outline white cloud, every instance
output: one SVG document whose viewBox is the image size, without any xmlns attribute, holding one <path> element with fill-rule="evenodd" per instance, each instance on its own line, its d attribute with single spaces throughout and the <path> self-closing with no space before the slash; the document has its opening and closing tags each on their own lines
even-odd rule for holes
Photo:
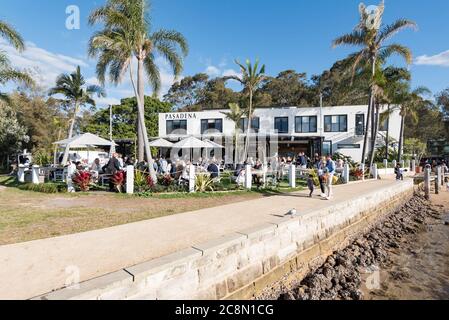
<svg viewBox="0 0 449 320">
<path fill-rule="evenodd" d="M 220 76 L 221 72 L 220 69 L 214 66 L 210 65 L 211 66 L 208 66 L 204 72 L 211 77 L 216 77 Z"/>
<path fill-rule="evenodd" d="M 14 49 L 11 45 L 4 40 L 0 39 L 0 49 L 6 52 L 7 55 L 12 64 L 18 68 L 25 70 L 29 70 L 33 75 L 36 82 L 45 88 L 48 88 L 54 85 L 55 79 L 62 73 L 73 72 L 78 65 L 82 67 L 88 67 L 88 64 L 83 60 L 60 54 L 51 52 L 41 48 L 31 42 L 26 42 L 26 49 L 24 52 L 20 53 Z"/>
<path fill-rule="evenodd" d="M 415 64 L 418 65 L 425 65 L 438 66 L 449 67 L 449 50 L 448 50 L 441 53 L 431 56 L 424 55 L 416 57 Z"/>
</svg>

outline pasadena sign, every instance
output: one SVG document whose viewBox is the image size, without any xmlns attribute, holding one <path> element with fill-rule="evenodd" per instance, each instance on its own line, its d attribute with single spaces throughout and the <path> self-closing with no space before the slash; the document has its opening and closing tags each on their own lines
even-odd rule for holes
<svg viewBox="0 0 449 320">
<path fill-rule="evenodd" d="M 193 119 L 197 119 L 197 117 L 196 113 L 172 113 L 170 114 L 166 114 L 165 117 L 166 120 L 182 120 Z"/>
</svg>

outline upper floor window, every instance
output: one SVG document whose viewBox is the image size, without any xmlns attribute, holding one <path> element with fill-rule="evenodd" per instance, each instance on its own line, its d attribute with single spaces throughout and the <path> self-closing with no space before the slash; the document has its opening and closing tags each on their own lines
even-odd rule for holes
<svg viewBox="0 0 449 320">
<path fill-rule="evenodd" d="M 253 117 L 251 120 L 251 129 L 255 131 L 256 132 L 258 132 L 260 128 L 260 118 L 258 117 Z M 246 118 L 242 118 L 239 122 L 239 128 L 245 133 L 248 128 L 248 119 Z"/>
<path fill-rule="evenodd" d="M 289 132 L 288 123 L 288 117 L 276 117 L 275 120 L 275 130 L 279 131 L 277 132 L 280 133 L 287 133 Z"/>
<path fill-rule="evenodd" d="M 347 132 L 347 115 L 334 115 L 330 116 L 324 116 L 324 131 L 327 132 Z"/>
<path fill-rule="evenodd" d="M 166 134 L 169 135 L 173 133 L 175 131 L 180 134 L 186 134 L 187 130 L 187 120 L 167 120 L 166 123 Z"/>
<path fill-rule="evenodd" d="M 317 117 L 315 116 L 297 116 L 299 117 L 295 117 L 295 129 L 296 133 L 306 133 L 317 132 Z"/>
<path fill-rule="evenodd" d="M 203 134 L 207 132 L 214 133 L 214 132 L 218 132 L 222 133 L 223 131 L 223 120 L 221 119 L 202 119 L 201 122 L 201 134 Z"/>
</svg>

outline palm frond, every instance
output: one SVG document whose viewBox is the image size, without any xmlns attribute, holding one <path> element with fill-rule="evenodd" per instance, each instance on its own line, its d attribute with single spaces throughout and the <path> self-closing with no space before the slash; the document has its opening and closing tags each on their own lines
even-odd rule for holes
<svg viewBox="0 0 449 320">
<path fill-rule="evenodd" d="M 411 53 L 410 49 L 404 46 L 397 44 L 393 44 L 386 46 L 381 48 L 381 49 L 378 56 L 381 61 L 385 62 L 388 58 L 394 54 L 397 54 L 401 56 L 405 59 L 408 64 L 411 64 L 413 59 L 412 53 Z"/>
<path fill-rule="evenodd" d="M 404 29 L 410 28 L 416 30 L 418 25 L 414 22 L 410 20 L 404 19 L 399 19 L 393 23 L 384 27 L 380 32 L 378 38 L 379 43 L 381 43 L 389 39 L 397 33 Z"/>
<path fill-rule="evenodd" d="M 335 39 L 332 43 L 332 47 L 336 48 L 334 47 L 345 45 L 351 45 L 362 46 L 366 44 L 366 34 L 367 33 L 362 30 L 354 30 L 352 33 L 344 35 Z"/>
<path fill-rule="evenodd" d="M 152 86 L 153 91 L 155 94 L 159 94 L 161 87 L 160 71 L 158 67 L 155 62 L 153 54 L 150 54 L 145 58 L 144 63 L 145 70 L 151 86 Z"/>
<path fill-rule="evenodd" d="M 24 51 L 25 47 L 24 41 L 20 34 L 11 26 L 5 22 L 1 21 L 0 22 L 0 37 L 2 37 L 8 41 L 15 49 L 19 51 Z"/>
</svg>

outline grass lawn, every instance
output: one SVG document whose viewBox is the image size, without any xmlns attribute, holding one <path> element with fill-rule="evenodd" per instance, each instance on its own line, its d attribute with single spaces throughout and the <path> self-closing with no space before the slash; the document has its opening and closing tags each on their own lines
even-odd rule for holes
<svg viewBox="0 0 449 320">
<path fill-rule="evenodd" d="M 67 194 L 49 194 L 19 190 L 11 180 L 4 176 L 0 176 L 0 245 L 10 244 L 80 232 L 98 229 L 180 213 L 218 206 L 230 203 L 245 201 L 279 194 L 281 191 L 254 190 L 250 192 L 246 191 L 239 191 L 208 193 L 183 194 L 155 194 L 149 197 L 142 197 L 102 192 Z M 293 190 L 286 188 L 281 188 L 282 192 L 298 191 L 302 188 Z"/>
</svg>

